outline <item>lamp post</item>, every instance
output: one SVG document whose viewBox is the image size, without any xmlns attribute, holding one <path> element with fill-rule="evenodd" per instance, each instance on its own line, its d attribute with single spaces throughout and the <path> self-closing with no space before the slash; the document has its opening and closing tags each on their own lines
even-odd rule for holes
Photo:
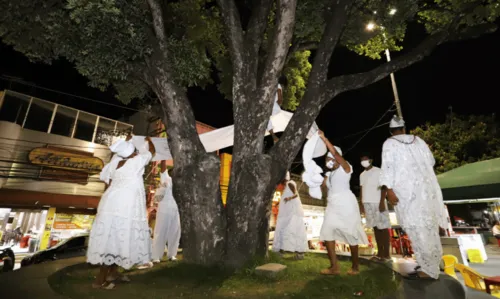
<svg viewBox="0 0 500 299">
<path fill-rule="evenodd" d="M 391 83 L 394 96 L 394 101 L 396 106 L 398 117 L 403 118 L 401 106 L 399 98 L 399 96 L 394 73 L 391 72 L 390 75 Z M 377 25 L 375 23 L 371 22 L 367 24 L 366 28 L 368 31 L 372 31 L 376 29 Z M 385 51 L 387 62 L 391 62 L 390 52 L 388 48 Z M 394 15 L 398 11 L 394 8 L 389 11 L 389 15 Z M 385 42 L 387 39 L 385 33 L 383 31 L 383 35 Z M 382 25 L 380 27 L 383 29 Z M 376 12 L 373 13 L 376 14 Z"/>
</svg>

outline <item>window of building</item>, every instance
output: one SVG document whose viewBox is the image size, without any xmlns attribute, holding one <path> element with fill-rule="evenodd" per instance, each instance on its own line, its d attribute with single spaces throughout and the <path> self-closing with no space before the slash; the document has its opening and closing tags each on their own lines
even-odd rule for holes
<svg viewBox="0 0 500 299">
<path fill-rule="evenodd" d="M 28 112 L 25 123 L 24 128 L 37 131 L 47 132 L 49 127 L 52 116 L 55 106 L 55 104 L 34 98 L 33 99 Z"/>
<path fill-rule="evenodd" d="M 75 131 L 74 138 L 92 142 L 95 126 L 97 120 L 97 116 L 87 113 L 80 111 L 78 117 L 76 126 Z"/>
<path fill-rule="evenodd" d="M 74 127 L 77 113 L 77 110 L 62 106 L 58 106 L 54 119 L 50 133 L 64 136 L 71 137 L 72 132 Z"/>
<path fill-rule="evenodd" d="M 10 91 L 6 91 L 4 95 L 3 103 L 0 110 L 0 120 L 14 123 L 22 125 L 30 102 L 30 97 Z"/>
</svg>

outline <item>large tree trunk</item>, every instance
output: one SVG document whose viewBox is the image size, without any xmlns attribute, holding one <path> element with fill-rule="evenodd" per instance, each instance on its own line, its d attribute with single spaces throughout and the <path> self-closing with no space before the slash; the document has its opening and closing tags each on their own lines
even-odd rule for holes
<svg viewBox="0 0 500 299">
<path fill-rule="evenodd" d="M 229 190 L 227 207 L 226 266 L 233 269 L 241 268 L 243 266 L 254 258 L 263 257 L 267 254 L 268 246 L 269 220 L 272 197 L 277 184 L 281 180 L 280 173 L 285 172 L 285 167 L 273 163 L 270 156 L 261 154 L 238 161 L 233 161 L 232 167 L 237 174 L 233 176 Z"/>
<path fill-rule="evenodd" d="M 161 102 L 164 116 L 163 121 L 166 125 L 167 136 L 170 150 L 174 159 L 173 184 L 174 197 L 178 204 L 181 221 L 181 240 L 184 260 L 188 262 L 203 265 L 211 265 L 220 264 L 224 256 L 226 225 L 219 186 L 220 174 L 220 159 L 214 154 L 207 154 L 197 134 L 195 118 L 185 92 L 173 83 L 168 72 L 160 62 L 150 73 L 148 77 L 149 84 L 153 87 Z"/>
</svg>

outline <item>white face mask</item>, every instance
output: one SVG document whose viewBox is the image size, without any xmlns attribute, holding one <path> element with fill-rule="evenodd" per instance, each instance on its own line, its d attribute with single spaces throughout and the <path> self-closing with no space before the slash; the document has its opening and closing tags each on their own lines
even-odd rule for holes
<svg viewBox="0 0 500 299">
<path fill-rule="evenodd" d="M 334 166 L 334 161 L 331 160 L 327 162 L 326 165 L 327 168 L 332 169 Z"/>
<path fill-rule="evenodd" d="M 369 160 L 363 160 L 362 162 L 361 160 L 361 164 L 364 168 L 368 168 L 371 164 Z"/>
</svg>

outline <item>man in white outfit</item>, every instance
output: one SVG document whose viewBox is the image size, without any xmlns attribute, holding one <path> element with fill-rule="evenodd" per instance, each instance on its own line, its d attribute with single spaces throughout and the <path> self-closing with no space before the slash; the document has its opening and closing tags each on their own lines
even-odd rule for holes
<svg viewBox="0 0 500 299">
<path fill-rule="evenodd" d="M 377 167 L 373 166 L 373 160 L 370 155 L 366 154 L 361 157 L 361 164 L 365 169 L 360 176 L 360 181 L 361 191 L 360 196 L 362 211 L 365 215 L 367 227 L 373 228 L 374 233 L 378 250 L 377 255 L 372 258 L 375 260 L 384 261 L 390 259 L 390 236 L 389 231 L 391 225 L 386 203 L 386 190 L 381 190 L 379 184 L 381 169 Z"/>
<path fill-rule="evenodd" d="M 442 248 L 440 238 L 440 229 L 447 227 L 447 220 L 441 190 L 433 168 L 435 163 L 434 157 L 427 144 L 420 137 L 406 134 L 404 121 L 396 116 L 390 121 L 390 129 L 392 136 L 386 140 L 383 146 L 382 161 L 382 171 L 379 184 L 387 190 L 387 196 L 390 203 L 395 206 L 395 210 L 399 223 L 410 239 L 418 266 L 415 272 L 410 274 L 409 278 L 420 279 L 438 279 L 440 271 L 439 266 L 442 255 Z"/>
<path fill-rule="evenodd" d="M 156 221 L 154 231 L 154 235 L 152 255 L 153 263 L 159 263 L 164 254 L 165 248 L 165 244 L 167 244 L 167 255 L 169 260 L 175 261 L 179 245 L 181 234 L 180 218 L 179 216 L 178 207 L 173 196 L 172 189 L 172 180 L 167 171 L 166 161 L 162 161 L 161 168 L 161 185 L 156 194 L 155 197 L 158 202 L 158 206 L 156 216 Z"/>
</svg>

